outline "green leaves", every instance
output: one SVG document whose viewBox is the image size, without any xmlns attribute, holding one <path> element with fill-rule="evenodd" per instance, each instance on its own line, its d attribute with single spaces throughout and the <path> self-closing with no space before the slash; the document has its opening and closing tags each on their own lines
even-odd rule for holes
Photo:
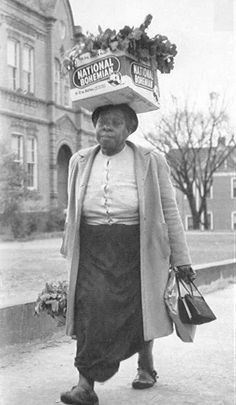
<svg viewBox="0 0 236 405">
<path fill-rule="evenodd" d="M 65 323 L 65 320 L 67 308 L 67 297 L 68 285 L 67 281 L 60 281 L 56 283 L 46 283 L 45 287 L 41 293 L 40 293 L 36 302 L 35 309 L 35 315 L 40 315 L 41 312 L 46 312 L 52 317 L 57 319 L 60 325 Z"/>
<path fill-rule="evenodd" d="M 134 27 L 125 26 L 117 32 L 109 28 L 104 31 L 102 30 L 101 26 L 98 26 L 98 33 L 96 36 L 92 34 L 83 35 L 79 36 L 77 43 L 66 55 L 63 63 L 66 70 L 70 70 L 76 66 L 76 59 L 80 58 L 83 54 L 88 53 L 92 56 L 95 57 L 99 55 L 101 51 L 110 51 L 114 52 L 119 51 L 123 51 L 128 53 L 134 57 L 140 62 L 145 62 L 153 66 L 163 73 L 168 73 L 174 68 L 174 58 L 177 53 L 176 45 L 171 43 L 166 36 L 160 35 L 159 34 L 152 38 L 147 35 L 146 31 L 152 20 L 152 15 L 148 14 L 145 18 L 143 23 L 138 27 L 134 28 Z"/>
</svg>

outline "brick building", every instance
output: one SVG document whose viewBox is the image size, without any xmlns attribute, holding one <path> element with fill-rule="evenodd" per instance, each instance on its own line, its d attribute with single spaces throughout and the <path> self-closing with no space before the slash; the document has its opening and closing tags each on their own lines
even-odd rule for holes
<svg viewBox="0 0 236 405">
<path fill-rule="evenodd" d="M 94 144 L 94 135 L 90 115 L 86 112 L 72 107 L 69 92 L 69 80 L 67 76 L 61 74 L 61 62 L 64 51 L 71 48 L 74 42 L 74 25 L 69 0 L 2 0 L 0 7 L 0 33 L 1 39 L 0 56 L 1 60 L 0 71 L 0 138 L 2 143 L 15 153 L 16 160 L 22 163 L 27 173 L 27 185 L 29 189 L 38 191 L 41 198 L 28 209 L 46 212 L 53 207 L 65 207 L 67 202 L 66 186 L 69 157 L 80 148 Z"/>
<path fill-rule="evenodd" d="M 207 201 L 207 205 L 209 218 L 210 230 L 217 231 L 236 231 L 236 154 L 236 150 L 224 163 L 213 176 L 213 182 Z M 185 230 L 192 230 L 192 219 L 187 197 L 177 189 L 177 200 Z M 197 205 L 198 203 L 198 197 L 196 193 Z"/>
</svg>

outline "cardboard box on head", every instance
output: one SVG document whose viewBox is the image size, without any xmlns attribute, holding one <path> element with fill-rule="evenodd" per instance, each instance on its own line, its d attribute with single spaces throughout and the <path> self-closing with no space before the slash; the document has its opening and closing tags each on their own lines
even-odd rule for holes
<svg viewBox="0 0 236 405">
<path fill-rule="evenodd" d="M 157 71 L 152 68 L 150 64 L 145 63 L 141 63 L 132 56 L 124 52 L 118 51 L 114 52 L 105 52 L 100 54 L 100 56 L 92 57 L 88 54 L 84 54 L 75 60 L 75 67 L 70 71 L 71 91 L 71 95 L 72 101 L 82 107 L 92 111 L 102 105 L 127 103 L 133 108 L 136 113 L 142 113 L 159 109 L 159 89 L 157 75 Z"/>
</svg>

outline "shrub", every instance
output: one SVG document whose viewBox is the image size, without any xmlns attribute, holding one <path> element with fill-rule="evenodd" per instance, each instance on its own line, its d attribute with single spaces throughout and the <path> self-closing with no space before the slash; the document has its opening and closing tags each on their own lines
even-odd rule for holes
<svg viewBox="0 0 236 405">
<path fill-rule="evenodd" d="M 63 231 L 64 229 L 65 217 L 64 210 L 60 208 L 52 208 L 48 213 L 48 217 L 46 226 L 46 230 L 49 232 L 56 231 Z"/>
<path fill-rule="evenodd" d="M 34 223 L 34 219 L 29 220 L 24 209 L 25 202 L 30 200 L 33 201 L 40 199 L 39 193 L 36 191 L 32 191 L 27 188 L 27 174 L 24 169 L 23 165 L 16 161 L 13 153 L 8 152 L 4 146 L 0 144 L 0 203 L 1 221 L 2 225 L 11 231 L 14 238 L 19 238 L 27 236 L 37 229 L 37 225 Z"/>
</svg>

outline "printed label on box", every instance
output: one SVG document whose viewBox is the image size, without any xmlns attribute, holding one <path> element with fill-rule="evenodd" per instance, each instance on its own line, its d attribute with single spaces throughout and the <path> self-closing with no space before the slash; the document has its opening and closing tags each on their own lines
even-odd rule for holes
<svg viewBox="0 0 236 405">
<path fill-rule="evenodd" d="M 144 65 L 133 62 L 131 64 L 131 75 L 134 83 L 138 86 L 142 87 L 146 89 L 151 90 L 154 88 L 154 78 L 153 71 L 148 67 Z"/>
<path fill-rule="evenodd" d="M 83 88 L 92 84 L 96 83 L 100 81 L 109 79 L 111 75 L 118 73 L 120 69 L 120 62 L 118 58 L 113 56 L 108 56 L 110 57 L 105 57 L 97 61 L 83 65 L 79 67 L 74 71 L 72 80 L 74 85 L 78 88 Z"/>
</svg>

